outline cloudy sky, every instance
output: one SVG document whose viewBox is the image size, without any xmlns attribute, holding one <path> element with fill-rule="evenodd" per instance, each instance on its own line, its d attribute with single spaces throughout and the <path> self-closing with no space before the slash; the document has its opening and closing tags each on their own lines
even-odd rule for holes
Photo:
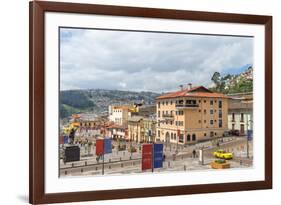
<svg viewBox="0 0 281 205">
<path fill-rule="evenodd" d="M 194 85 L 202 85 L 207 86 L 211 84 L 211 77 L 216 70 L 222 74 L 235 74 L 240 72 L 253 63 L 253 39 L 249 37 L 214 36 L 206 35 L 178 34 L 143 32 L 79 29 L 61 28 L 60 31 L 60 85 L 62 90 L 77 89 L 112 89 L 136 91 L 142 91 L 165 92 L 178 89 L 179 84 L 186 84 L 190 82 Z"/>
</svg>

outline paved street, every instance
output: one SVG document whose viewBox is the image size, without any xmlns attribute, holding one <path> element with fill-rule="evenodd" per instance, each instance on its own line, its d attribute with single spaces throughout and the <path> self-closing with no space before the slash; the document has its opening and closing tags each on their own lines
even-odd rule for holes
<svg viewBox="0 0 281 205">
<path fill-rule="evenodd" d="M 219 148 L 216 143 L 209 141 L 187 146 L 177 145 L 168 145 L 164 147 L 165 160 L 163 164 L 163 168 L 154 169 L 154 172 L 179 171 L 185 171 L 198 170 L 211 169 L 210 164 L 211 161 L 215 160 L 212 153 L 220 148 L 234 153 L 234 159 L 230 160 L 231 168 L 243 168 L 252 166 L 252 142 L 249 143 L 249 154 L 250 158 L 247 158 L 246 146 L 247 142 L 245 137 L 228 137 L 219 143 Z M 115 148 L 112 153 L 105 155 L 104 161 L 104 165 L 101 158 L 98 162 L 95 156 L 86 157 L 82 157 L 80 161 L 65 163 L 65 165 L 61 159 L 60 166 L 60 176 L 96 175 L 102 174 L 102 169 L 104 168 L 104 174 L 115 174 L 138 173 L 144 172 L 141 169 L 141 152 L 136 143 L 131 144 L 137 148 L 137 152 L 131 154 L 127 151 L 117 151 Z M 198 150 L 203 148 L 204 164 L 200 164 L 198 158 Z M 193 159 L 192 153 L 193 149 L 197 151 L 197 156 Z M 95 153 L 94 148 L 91 153 Z M 145 172 L 150 172 L 153 170 L 148 170 Z M 127 142 L 127 146 L 131 145 Z"/>
</svg>

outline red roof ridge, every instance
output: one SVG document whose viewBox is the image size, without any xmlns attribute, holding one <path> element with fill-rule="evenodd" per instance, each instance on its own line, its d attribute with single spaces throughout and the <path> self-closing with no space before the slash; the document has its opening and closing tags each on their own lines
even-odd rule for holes
<svg viewBox="0 0 281 205">
<path fill-rule="evenodd" d="M 208 89 L 203 86 L 198 86 L 188 89 L 188 88 L 181 90 L 176 91 L 168 93 L 165 94 L 157 97 L 156 99 L 165 99 L 170 98 L 183 97 L 187 96 L 194 97 L 213 97 L 228 98 L 228 97 L 221 93 L 214 92 Z M 207 91 L 205 92 L 201 91 L 195 92 L 200 88 L 202 88 Z"/>
</svg>

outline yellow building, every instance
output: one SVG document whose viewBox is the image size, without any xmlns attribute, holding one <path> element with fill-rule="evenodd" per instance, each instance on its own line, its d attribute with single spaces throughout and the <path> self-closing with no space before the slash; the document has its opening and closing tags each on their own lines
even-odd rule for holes
<svg viewBox="0 0 281 205">
<path fill-rule="evenodd" d="M 151 118 L 147 118 L 142 116 L 133 116 L 128 119 L 128 139 L 131 141 L 139 142 L 141 143 L 146 142 L 150 142 L 155 141 L 156 129 L 156 120 Z"/>
<path fill-rule="evenodd" d="M 190 84 L 189 88 L 183 89 L 183 87 L 178 91 L 165 94 L 156 98 L 157 114 L 156 139 L 161 141 L 174 143 L 187 144 L 223 136 L 224 132 L 228 130 L 228 97 L 220 93 L 213 92 L 202 86 L 192 88 Z"/>
</svg>

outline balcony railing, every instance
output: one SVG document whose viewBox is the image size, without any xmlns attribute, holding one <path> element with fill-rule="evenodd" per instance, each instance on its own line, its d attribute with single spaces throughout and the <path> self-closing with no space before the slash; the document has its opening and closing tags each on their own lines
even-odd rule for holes
<svg viewBox="0 0 281 205">
<path fill-rule="evenodd" d="M 174 118 L 174 115 L 172 114 L 163 114 L 162 117 L 165 118 Z"/>
<path fill-rule="evenodd" d="M 197 108 L 200 106 L 197 104 L 176 104 L 176 108 Z"/>
</svg>

